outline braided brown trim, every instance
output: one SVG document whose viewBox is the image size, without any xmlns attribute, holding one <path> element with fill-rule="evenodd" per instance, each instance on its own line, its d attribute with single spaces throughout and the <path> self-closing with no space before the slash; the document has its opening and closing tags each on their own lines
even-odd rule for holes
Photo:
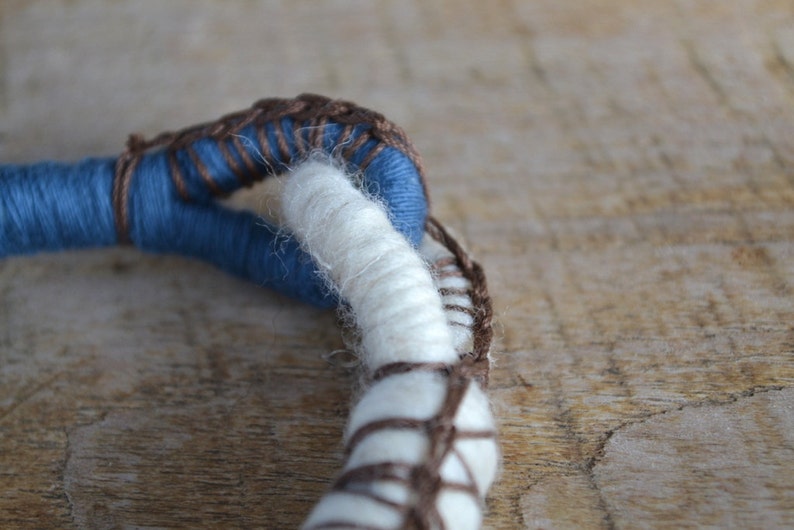
<svg viewBox="0 0 794 530">
<path fill-rule="evenodd" d="M 146 152 L 153 149 L 164 148 L 171 154 L 201 139 L 209 138 L 219 142 L 231 141 L 231 145 L 241 156 L 246 171 L 236 163 L 228 164 L 243 186 L 277 173 L 276 168 L 295 162 L 289 157 L 290 150 L 280 120 L 284 118 L 292 118 L 298 128 L 293 131 L 297 150 L 300 155 L 306 152 L 302 130 L 309 129 L 308 144 L 314 148 L 321 148 L 325 127 L 330 123 L 344 125 L 345 129 L 340 141 L 341 156 L 347 159 L 366 141 L 373 138 L 380 141 L 365 158 L 360 166 L 363 170 L 386 145 L 404 153 L 416 167 L 428 198 L 421 158 L 403 130 L 379 113 L 343 100 L 333 100 L 320 95 L 304 94 L 292 99 L 272 98 L 260 100 L 249 109 L 226 115 L 217 120 L 193 126 L 174 132 L 164 132 L 147 141 L 141 135 L 131 135 L 124 151 L 117 160 L 113 185 L 112 198 L 118 241 L 124 244 L 130 244 L 128 201 L 131 180 L 138 164 Z M 258 148 L 272 172 L 266 174 L 253 173 L 254 164 L 235 135 L 250 125 L 257 126 Z M 171 163 L 171 175 L 182 198 L 190 200 L 176 163 Z M 270 150 L 264 126 L 272 121 L 279 153 L 277 158 Z M 220 194 L 220 190 L 200 163 L 199 173 L 213 193 Z M 345 140 L 357 125 L 369 126 L 351 145 L 344 145 Z M 220 148 L 227 161 L 232 159 L 228 144 Z"/>
</svg>

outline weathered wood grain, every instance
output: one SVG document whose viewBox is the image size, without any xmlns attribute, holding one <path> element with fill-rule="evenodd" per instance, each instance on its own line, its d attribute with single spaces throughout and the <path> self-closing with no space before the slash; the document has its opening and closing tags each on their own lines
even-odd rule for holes
<svg viewBox="0 0 794 530">
<path fill-rule="evenodd" d="M 783 1 L 698 2 L 410 1 L 178 1 L 143 3 L 9 0 L 0 4 L 0 159 L 5 162 L 116 153 L 132 130 L 148 134 L 214 118 L 266 96 L 291 96 L 307 90 L 350 99 L 383 112 L 406 128 L 426 158 L 435 214 L 466 240 L 488 273 L 500 322 L 491 393 L 502 431 L 503 471 L 489 499 L 488 528 L 793 527 L 794 318 L 794 7 Z M 113 249 L 0 260 L 0 528 L 227 527 L 295 528 L 341 465 L 340 436 L 357 377 L 321 358 L 342 345 L 333 314 L 313 310 L 188 260 Z"/>
</svg>

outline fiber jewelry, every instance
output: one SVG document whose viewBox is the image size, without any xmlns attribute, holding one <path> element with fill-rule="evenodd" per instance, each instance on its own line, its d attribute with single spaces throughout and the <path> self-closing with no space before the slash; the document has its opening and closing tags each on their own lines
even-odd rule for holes
<svg viewBox="0 0 794 530">
<path fill-rule="evenodd" d="M 345 433 L 347 460 L 331 488 L 308 517 L 303 529 L 477 529 L 482 523 L 482 501 L 495 476 L 498 463 L 495 425 L 484 390 L 487 385 L 491 336 L 491 307 L 482 270 L 436 220 L 428 216 L 423 171 L 419 156 L 402 130 L 376 113 L 350 103 L 305 94 L 294 99 L 266 99 L 250 109 L 174 133 L 164 133 L 149 141 L 133 135 L 120 158 L 87 159 L 75 164 L 42 163 L 0 167 L 0 257 L 61 249 L 129 243 L 148 251 L 177 253 L 206 260 L 224 269 L 321 307 L 341 303 L 353 317 L 360 334 L 359 350 L 367 388 L 352 409 Z M 283 226 L 268 226 L 253 213 L 225 208 L 216 199 L 275 173 L 287 175 L 282 197 Z"/>
</svg>

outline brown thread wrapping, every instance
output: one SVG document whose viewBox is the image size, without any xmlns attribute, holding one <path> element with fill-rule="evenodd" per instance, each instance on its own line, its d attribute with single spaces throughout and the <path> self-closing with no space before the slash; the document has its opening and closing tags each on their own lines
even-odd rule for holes
<svg viewBox="0 0 794 530">
<path fill-rule="evenodd" d="M 294 144 L 298 152 L 302 157 L 307 152 L 306 141 L 303 136 L 302 132 L 305 127 L 305 123 L 294 121 L 293 124 L 293 132 Z"/>
<path fill-rule="evenodd" d="M 445 304 L 443 308 L 447 311 L 452 311 L 464 313 L 468 315 L 473 317 L 476 315 L 476 311 L 474 308 L 453 304 Z"/>
<path fill-rule="evenodd" d="M 222 191 L 214 180 L 212 176 L 195 151 L 192 147 L 187 147 L 187 152 L 191 160 L 196 167 L 203 181 L 214 195 L 220 195 Z"/>
<path fill-rule="evenodd" d="M 415 165 L 420 176 L 427 197 L 423 166 L 418 153 L 402 129 L 378 113 L 343 100 L 332 100 L 320 95 L 304 94 L 292 99 L 271 98 L 260 100 L 249 109 L 224 116 L 215 121 L 192 126 L 175 132 L 164 132 L 149 140 L 137 135 L 130 136 L 125 150 L 117 160 L 112 195 L 112 200 L 119 243 L 130 243 L 128 200 L 130 185 L 136 167 L 142 156 L 151 149 L 164 148 L 171 153 L 187 147 L 195 141 L 206 138 L 222 141 L 232 138 L 249 125 L 256 125 L 259 148 L 266 164 L 273 168 L 282 167 L 292 162 L 289 155 L 289 147 L 280 120 L 288 117 L 301 124 L 295 135 L 298 153 L 303 153 L 303 139 L 300 133 L 304 127 L 309 128 L 309 144 L 315 148 L 322 148 L 324 129 L 329 122 L 339 123 L 351 131 L 357 125 L 368 125 L 367 138 L 375 138 L 380 142 L 368 155 L 360 167 L 365 168 L 384 146 L 391 146 L 403 152 Z M 264 126 L 272 122 L 281 161 L 276 159 L 270 150 Z M 183 199 L 188 200 L 185 183 L 171 163 L 172 177 Z M 240 142 L 233 139 L 233 143 L 243 159 L 249 171 L 253 169 Z M 199 168 L 200 175 L 214 193 L 220 193 L 212 178 Z M 251 174 L 252 180 L 262 180 L 268 174 Z M 343 155 L 350 157 L 351 149 L 345 149 Z M 237 174 L 235 166 L 231 169 Z"/>
<path fill-rule="evenodd" d="M 371 381 L 378 381 L 392 375 L 402 374 L 413 371 L 427 371 L 436 372 L 445 375 L 449 375 L 452 370 L 452 366 L 448 364 L 439 362 L 427 363 L 394 362 L 385 365 L 374 371 L 370 377 Z"/>
<path fill-rule="evenodd" d="M 290 151 L 288 143 L 282 127 L 282 124 L 280 120 L 274 120 L 273 124 L 274 128 L 274 132 L 276 137 L 277 147 L 278 147 L 281 160 L 287 161 L 290 160 Z"/>
<path fill-rule="evenodd" d="M 241 167 L 230 151 L 229 142 L 225 141 L 219 141 L 218 145 L 225 162 L 231 169 L 240 184 L 244 186 L 247 185 L 246 174 Z"/>
</svg>

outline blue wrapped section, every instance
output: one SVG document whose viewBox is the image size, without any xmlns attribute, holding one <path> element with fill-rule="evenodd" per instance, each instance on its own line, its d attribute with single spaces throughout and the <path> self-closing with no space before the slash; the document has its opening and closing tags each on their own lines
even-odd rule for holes
<svg viewBox="0 0 794 530">
<path fill-rule="evenodd" d="M 27 165 L 0 165 L 0 257 L 46 251 L 57 251 L 61 249 L 110 245 L 116 242 L 114 218 L 110 197 L 114 172 L 115 159 L 87 159 L 75 164 L 44 162 Z"/>
<path fill-rule="evenodd" d="M 161 253 L 176 253 L 208 261 L 224 270 L 316 306 L 327 307 L 338 303 L 317 274 L 314 264 L 292 239 L 251 212 L 230 210 L 217 203 L 216 196 L 231 193 L 241 187 L 240 168 L 246 168 L 246 159 L 255 165 L 254 173 L 246 176 L 252 180 L 283 172 L 302 157 L 312 129 L 295 123 L 290 117 L 278 121 L 244 128 L 237 135 L 237 140 L 204 138 L 173 152 L 163 149 L 145 154 L 135 168 L 126 199 L 130 240 L 140 249 Z M 73 164 L 45 162 L 26 166 L 0 166 L 0 257 L 44 251 L 117 244 L 111 197 L 116 159 L 89 159 Z M 320 150 L 335 158 L 351 145 L 358 145 L 354 152 L 347 152 L 346 162 L 354 172 L 368 159 L 361 186 L 385 204 L 394 226 L 416 246 L 421 241 L 427 212 L 427 202 L 418 170 L 406 154 L 392 147 L 384 147 L 374 155 L 380 141 L 371 137 L 356 143 L 360 135 L 368 133 L 368 125 L 357 125 L 351 130 L 332 122 L 323 124 Z M 170 156 L 176 164 L 179 175 L 173 175 Z M 241 153 L 234 145 L 241 145 L 246 153 Z M 266 162 L 260 151 L 268 152 Z"/>
</svg>

